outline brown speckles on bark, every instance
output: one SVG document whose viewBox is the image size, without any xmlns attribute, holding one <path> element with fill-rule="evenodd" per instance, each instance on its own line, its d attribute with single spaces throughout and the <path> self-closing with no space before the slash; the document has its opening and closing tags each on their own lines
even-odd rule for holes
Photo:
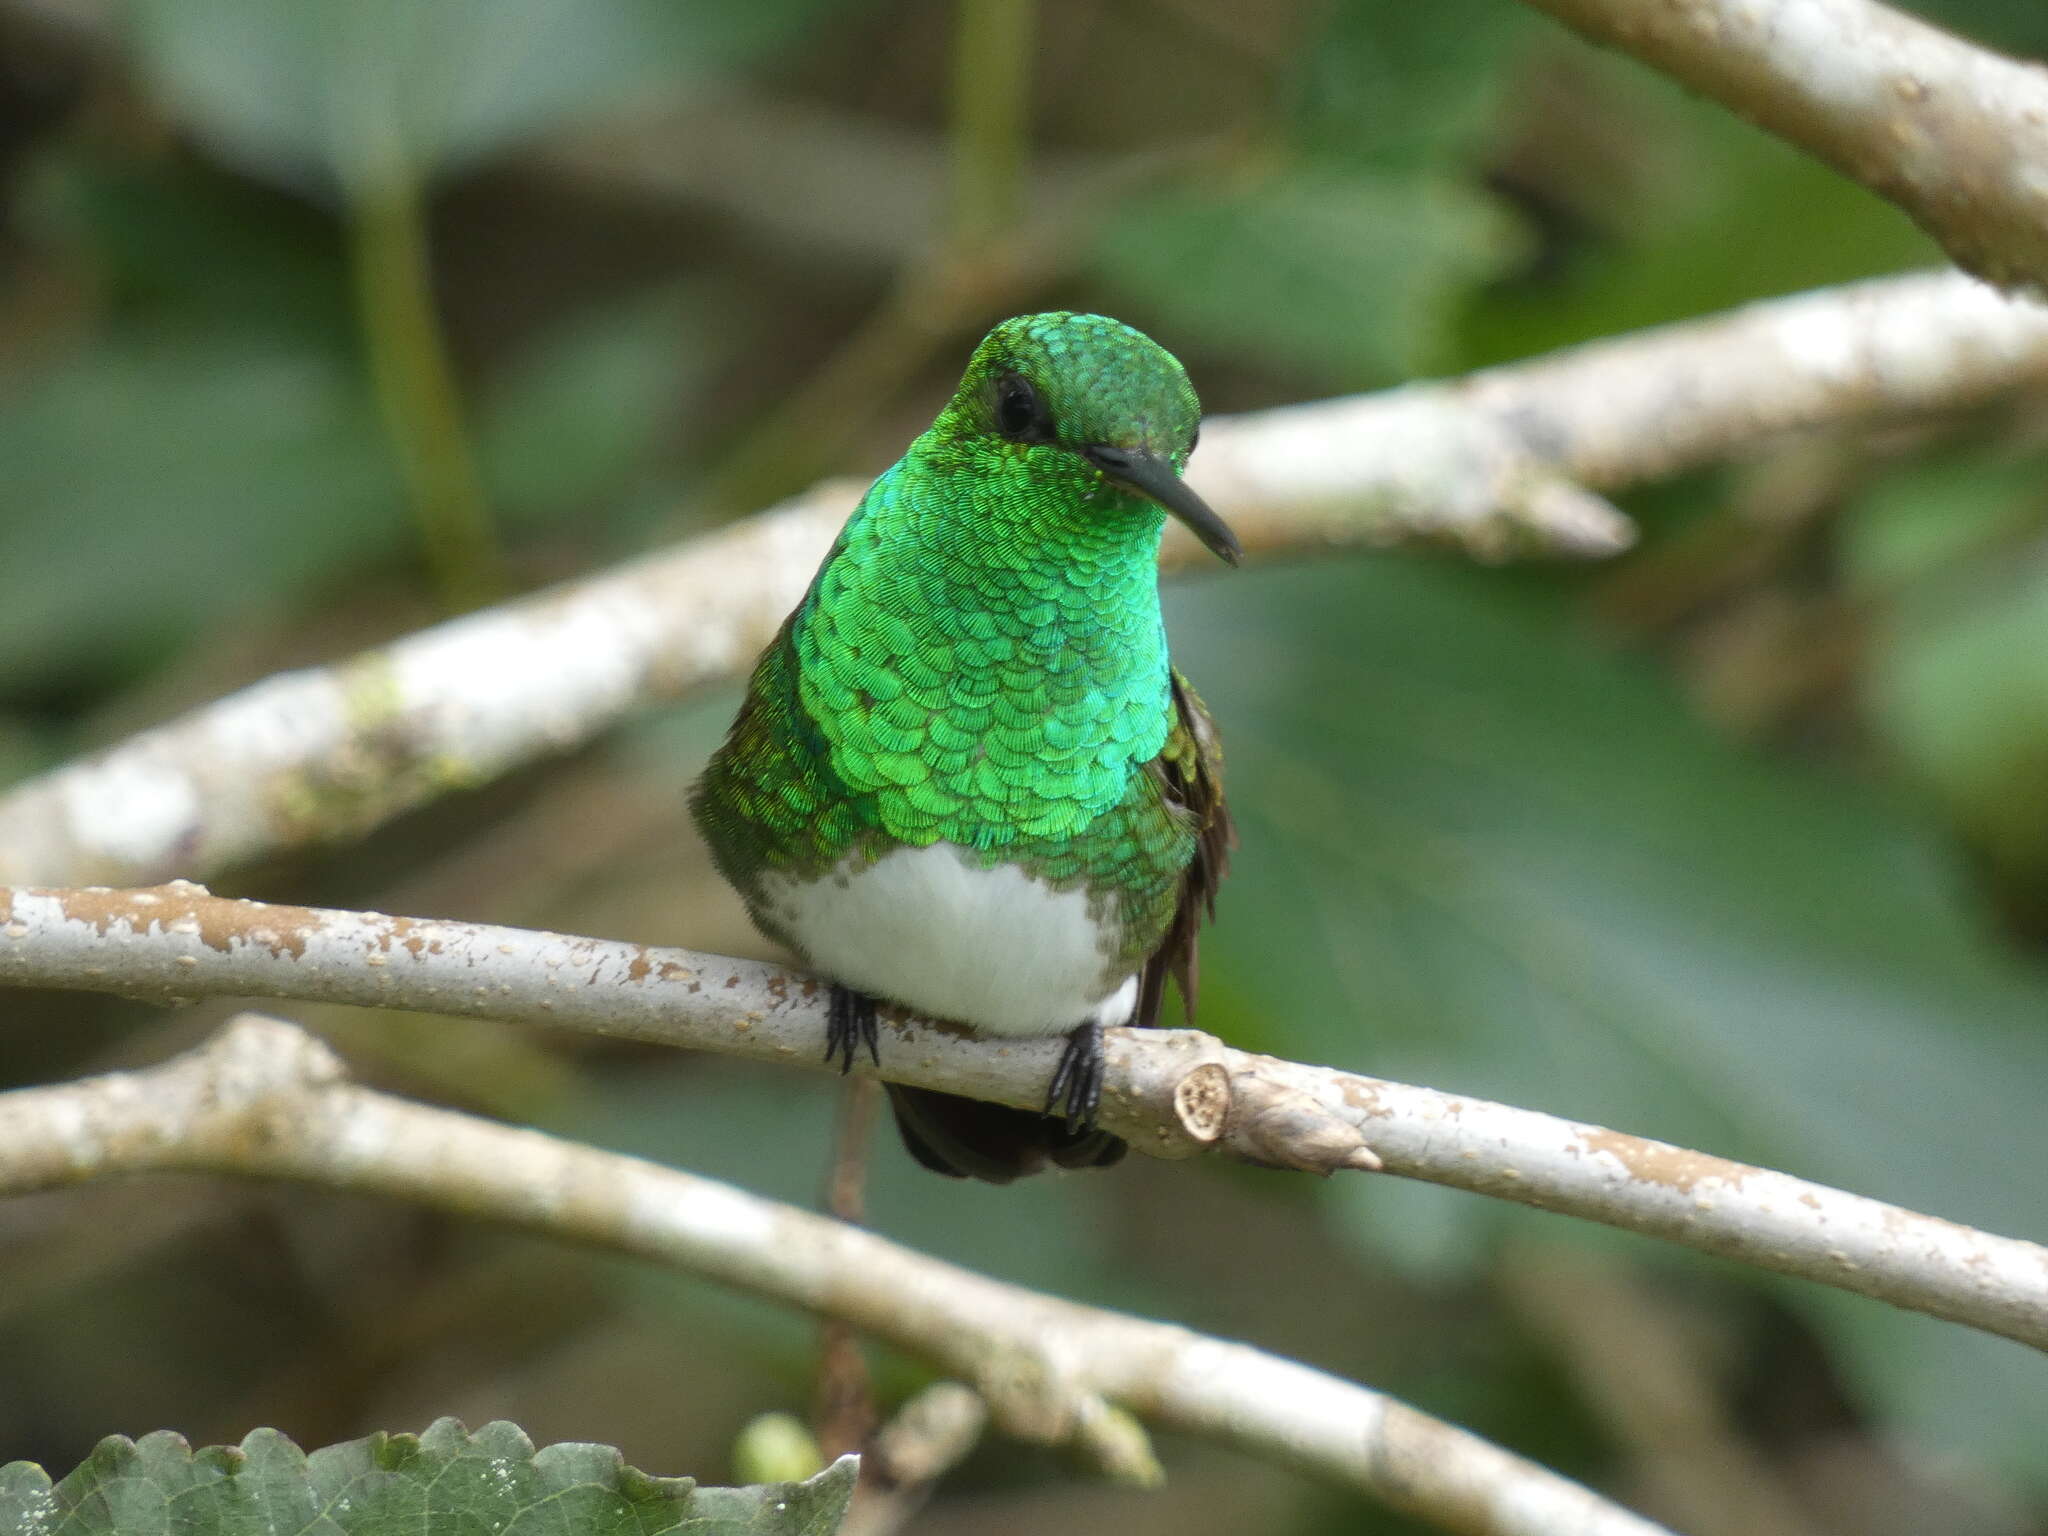
<svg viewBox="0 0 2048 1536">
<path fill-rule="evenodd" d="M 1753 1170 L 1748 1165 L 1612 1131 L 1586 1129 L 1580 1139 L 1587 1153 L 1604 1153 L 1617 1159 L 1633 1179 L 1660 1185 L 1682 1194 L 1693 1194 L 1700 1185 L 1711 1180 L 1737 1189 Z"/>
<path fill-rule="evenodd" d="M 304 923 L 280 920 L 278 910 L 263 903 L 221 901 L 197 884 L 176 880 L 168 884 L 135 890 L 83 889 L 62 893 L 62 905 L 67 918 L 91 925 L 101 936 L 112 936 L 117 928 L 144 934 L 154 927 L 195 936 L 205 947 L 226 954 L 238 941 L 293 959 L 303 958 L 309 930 Z"/>
</svg>

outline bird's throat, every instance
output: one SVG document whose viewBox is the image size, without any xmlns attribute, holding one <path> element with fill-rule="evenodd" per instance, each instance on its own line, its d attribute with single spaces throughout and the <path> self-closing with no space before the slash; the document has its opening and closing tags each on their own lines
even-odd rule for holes
<svg viewBox="0 0 2048 1536">
<path fill-rule="evenodd" d="M 1155 575 L 1161 515 L 1105 486 L 1095 501 L 1054 497 L 1017 478 L 985 472 L 957 478 L 920 468 L 913 455 L 877 483 L 817 580 L 794 625 L 803 706 L 829 744 L 832 769 L 856 792 L 875 794 L 885 831 L 916 846 L 942 839 L 995 848 L 1016 840 L 1074 835 L 1125 795 L 1133 767 L 1157 755 L 1165 739 L 1169 702 L 1168 662 Z"/>
</svg>

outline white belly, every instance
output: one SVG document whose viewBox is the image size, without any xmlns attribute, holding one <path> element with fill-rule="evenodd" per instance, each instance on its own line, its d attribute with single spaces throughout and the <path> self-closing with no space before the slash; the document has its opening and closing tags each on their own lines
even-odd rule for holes
<svg viewBox="0 0 2048 1536">
<path fill-rule="evenodd" d="M 807 886 L 773 881 L 764 893 L 777 921 L 818 969 L 845 985 L 988 1033 L 1015 1035 L 1060 1034 L 1092 1019 L 1109 1026 L 1125 1023 L 1136 1009 L 1137 977 L 1112 974 L 1114 942 L 1090 916 L 1084 890 L 1056 891 L 1012 865 L 985 870 L 964 861 L 955 845 L 940 843 L 924 848 L 900 848 L 856 871 L 845 866 Z"/>
</svg>

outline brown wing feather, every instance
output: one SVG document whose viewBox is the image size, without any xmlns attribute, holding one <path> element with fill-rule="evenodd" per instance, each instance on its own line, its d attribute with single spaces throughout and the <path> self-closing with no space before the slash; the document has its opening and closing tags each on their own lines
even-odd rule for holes
<svg viewBox="0 0 2048 1536">
<path fill-rule="evenodd" d="M 1187 680 L 1176 670 L 1171 674 L 1176 720 L 1164 751 L 1147 767 L 1167 803 L 1186 818 L 1197 839 L 1196 851 L 1183 876 L 1176 910 L 1164 938 L 1143 967 L 1139 1001 L 1132 1023 L 1142 1027 L 1157 1027 L 1167 978 L 1171 976 L 1179 988 L 1189 1023 L 1195 1019 L 1198 981 L 1198 940 L 1201 921 L 1213 915 L 1216 893 L 1228 869 L 1229 850 L 1236 845 L 1235 830 L 1225 802 L 1220 739 L 1212 718 Z"/>
</svg>

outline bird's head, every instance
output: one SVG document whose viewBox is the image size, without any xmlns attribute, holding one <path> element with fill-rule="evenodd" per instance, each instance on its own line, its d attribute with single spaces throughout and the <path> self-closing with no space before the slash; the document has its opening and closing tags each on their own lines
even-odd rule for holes
<svg viewBox="0 0 2048 1536">
<path fill-rule="evenodd" d="M 1225 522 L 1179 477 L 1199 434 L 1200 402 L 1178 360 L 1146 335 L 1121 322 L 1101 315 L 1053 312 L 1015 317 L 996 326 L 975 350 L 958 389 L 935 429 L 957 446 L 995 454 L 1042 483 L 1090 486 L 1104 482 L 1156 504 L 1183 522 L 1213 553 L 1236 565 L 1242 548 Z"/>
</svg>

